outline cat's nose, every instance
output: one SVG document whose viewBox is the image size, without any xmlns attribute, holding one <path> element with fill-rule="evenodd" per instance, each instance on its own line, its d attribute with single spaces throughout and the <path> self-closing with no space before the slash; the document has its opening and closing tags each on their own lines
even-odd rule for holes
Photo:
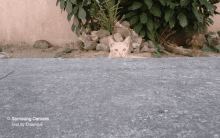
<svg viewBox="0 0 220 138">
<path fill-rule="evenodd" d="M 118 53 L 120 58 L 121 56 L 122 58 L 122 54 Z"/>
</svg>

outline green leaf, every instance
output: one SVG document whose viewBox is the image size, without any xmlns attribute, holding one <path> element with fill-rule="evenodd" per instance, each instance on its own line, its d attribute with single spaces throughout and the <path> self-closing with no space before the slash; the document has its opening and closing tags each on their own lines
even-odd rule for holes
<svg viewBox="0 0 220 138">
<path fill-rule="evenodd" d="M 175 25 L 175 21 L 172 17 L 169 22 L 169 25 L 172 29 Z"/>
<path fill-rule="evenodd" d="M 166 5 L 165 0 L 160 0 L 160 2 L 164 7 Z"/>
<path fill-rule="evenodd" d="M 140 34 L 141 36 L 145 37 L 145 33 L 146 33 L 145 29 L 141 29 Z"/>
<path fill-rule="evenodd" d="M 79 25 L 79 20 L 77 16 L 75 14 L 73 21 L 74 25 L 77 26 Z"/>
<path fill-rule="evenodd" d="M 154 24 L 152 20 L 152 19 L 149 18 L 147 22 L 147 27 L 150 32 L 152 32 L 154 28 Z"/>
<path fill-rule="evenodd" d="M 134 10 L 138 9 L 143 5 L 141 3 L 134 1 L 133 5 L 132 6 L 132 10 Z"/>
<path fill-rule="evenodd" d="M 202 23 L 203 23 L 204 16 L 203 15 L 201 12 L 197 10 L 197 7 L 194 7 L 193 10 L 194 15 L 195 15 L 197 20 Z"/>
<path fill-rule="evenodd" d="M 212 4 L 207 2 L 205 5 L 208 11 L 211 12 L 211 16 L 213 16 L 214 10 L 215 6 L 214 8 L 214 4 L 213 6 Z"/>
<path fill-rule="evenodd" d="M 128 10 L 133 10 L 131 5 L 129 8 L 128 6 Z"/>
<path fill-rule="evenodd" d="M 140 19 L 141 23 L 145 24 L 147 22 L 147 18 L 148 18 L 146 13 L 144 12 L 142 12 L 141 16 L 140 14 Z"/>
<path fill-rule="evenodd" d="M 199 1 L 201 5 L 205 5 L 207 2 L 207 0 L 199 0 Z"/>
<path fill-rule="evenodd" d="M 198 26 L 196 22 L 194 22 L 194 28 L 193 26 L 194 30 L 196 30 Z"/>
<path fill-rule="evenodd" d="M 76 33 L 79 38 L 79 33 L 80 27 L 79 24 L 76 28 Z"/>
<path fill-rule="evenodd" d="M 69 15 L 71 13 L 73 9 L 72 8 L 72 4 L 69 2 L 67 2 L 66 10 Z"/>
<path fill-rule="evenodd" d="M 174 9 L 176 5 L 176 3 L 172 2 L 170 4 L 170 9 L 174 10 Z"/>
<path fill-rule="evenodd" d="M 157 31 L 156 34 L 157 38 L 160 38 L 160 35 Z"/>
<path fill-rule="evenodd" d="M 192 9 L 192 10 L 198 21 L 202 23 L 203 21 L 203 16 L 199 10 L 200 9 L 198 9 L 201 5 L 195 1 L 192 3 L 193 8 Z"/>
<path fill-rule="evenodd" d="M 84 5 L 87 5 L 88 1 L 89 0 L 84 0 Z"/>
<path fill-rule="evenodd" d="M 152 7 L 153 3 L 153 1 L 151 0 L 145 0 L 143 1 L 147 4 L 145 5 L 148 5 L 149 9 Z"/>
<path fill-rule="evenodd" d="M 138 24 L 134 26 L 133 30 L 137 33 L 139 33 L 142 27 L 142 23 L 139 22 Z"/>
<path fill-rule="evenodd" d="M 212 19 L 208 17 L 207 20 L 212 26 L 213 24 L 213 20 Z"/>
<path fill-rule="evenodd" d="M 175 12 L 173 10 L 169 10 L 165 12 L 165 14 L 164 18 L 166 21 L 167 23 L 169 21 L 172 16 L 173 18 L 173 16 Z"/>
<path fill-rule="evenodd" d="M 58 5 L 60 1 L 61 0 L 57 0 L 56 5 L 57 7 Z"/>
<path fill-rule="evenodd" d="M 180 5 L 182 8 L 185 4 L 186 0 L 180 0 Z"/>
<path fill-rule="evenodd" d="M 154 16 L 161 17 L 161 12 L 160 8 L 156 6 L 152 6 L 150 10 L 149 9 L 150 13 L 152 13 Z"/>
<path fill-rule="evenodd" d="M 61 1 L 60 3 L 60 7 L 62 10 L 65 6 L 65 1 Z"/>
<path fill-rule="evenodd" d="M 149 39 L 150 38 L 153 42 L 155 40 L 154 33 L 155 35 L 155 31 L 150 31 L 152 32 L 147 31 L 147 35 Z"/>
<path fill-rule="evenodd" d="M 97 18 L 98 18 L 97 12 L 96 11 L 92 11 L 94 17 Z"/>
<path fill-rule="evenodd" d="M 183 28 L 188 25 L 187 17 L 182 13 L 180 13 L 177 17 L 178 21 L 179 19 L 180 24 Z"/>
<path fill-rule="evenodd" d="M 86 19 L 86 13 L 82 6 L 80 7 L 79 8 L 78 17 L 81 19 Z"/>
<path fill-rule="evenodd" d="M 136 23 L 138 21 L 139 17 L 138 15 L 134 16 L 130 21 L 130 25 L 132 25 Z"/>
<path fill-rule="evenodd" d="M 154 26 L 155 24 L 155 30 L 160 27 L 161 23 L 159 22 L 155 22 Z"/>
<path fill-rule="evenodd" d="M 73 23 L 71 29 L 74 33 L 76 27 Z"/>
<path fill-rule="evenodd" d="M 131 17 L 137 13 L 133 11 L 130 12 L 125 15 L 125 18 L 127 18 Z"/>
<path fill-rule="evenodd" d="M 171 0 L 166 0 L 167 7 L 168 6 L 170 6 L 170 3 L 173 1 Z"/>
<path fill-rule="evenodd" d="M 91 26 L 93 30 L 96 30 L 98 28 L 98 24 L 97 23 L 93 23 Z"/>
<path fill-rule="evenodd" d="M 86 32 L 86 29 L 83 25 L 82 32 Z"/>
<path fill-rule="evenodd" d="M 73 8 L 73 12 L 74 14 L 78 11 L 79 7 L 79 5 L 78 5 Z"/>
<path fill-rule="evenodd" d="M 187 6 L 189 4 L 190 0 L 180 0 L 180 6 L 183 7 Z"/>
<path fill-rule="evenodd" d="M 76 0 L 70 0 L 71 3 L 76 4 L 77 4 Z"/>
<path fill-rule="evenodd" d="M 71 12 L 71 13 L 67 15 L 68 22 L 69 21 L 70 21 L 73 15 L 73 12 Z"/>
</svg>

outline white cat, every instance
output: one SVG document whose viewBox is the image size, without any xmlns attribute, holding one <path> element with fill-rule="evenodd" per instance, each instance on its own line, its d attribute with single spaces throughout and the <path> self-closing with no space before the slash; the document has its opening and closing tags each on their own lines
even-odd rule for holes
<svg viewBox="0 0 220 138">
<path fill-rule="evenodd" d="M 132 48 L 130 44 L 131 38 L 129 35 L 123 42 L 115 42 L 110 36 L 109 38 L 109 42 L 110 52 L 108 57 L 111 58 L 148 58 L 150 57 L 145 57 L 135 56 L 131 55 L 131 48 Z"/>
</svg>

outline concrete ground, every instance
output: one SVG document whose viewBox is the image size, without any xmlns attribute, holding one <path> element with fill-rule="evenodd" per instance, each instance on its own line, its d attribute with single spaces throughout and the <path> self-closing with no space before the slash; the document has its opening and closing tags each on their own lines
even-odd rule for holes
<svg viewBox="0 0 220 138">
<path fill-rule="evenodd" d="M 0 138 L 220 138 L 220 57 L 185 57 L 177 58 L 117 59 L 112 59 L 101 57 L 97 58 L 75 58 L 71 59 L 61 58 L 42 59 L 38 58 L 30 59 L 4 59 L 0 60 Z"/>
</svg>

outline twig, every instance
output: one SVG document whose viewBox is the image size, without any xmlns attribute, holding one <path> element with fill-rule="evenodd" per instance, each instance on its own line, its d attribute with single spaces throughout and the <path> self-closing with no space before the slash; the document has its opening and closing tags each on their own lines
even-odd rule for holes
<svg viewBox="0 0 220 138">
<path fill-rule="evenodd" d="M 6 77 L 14 72 L 13 70 L 12 72 L 8 74 L 1 78 L 0 79 L 0 80 Z"/>
</svg>

